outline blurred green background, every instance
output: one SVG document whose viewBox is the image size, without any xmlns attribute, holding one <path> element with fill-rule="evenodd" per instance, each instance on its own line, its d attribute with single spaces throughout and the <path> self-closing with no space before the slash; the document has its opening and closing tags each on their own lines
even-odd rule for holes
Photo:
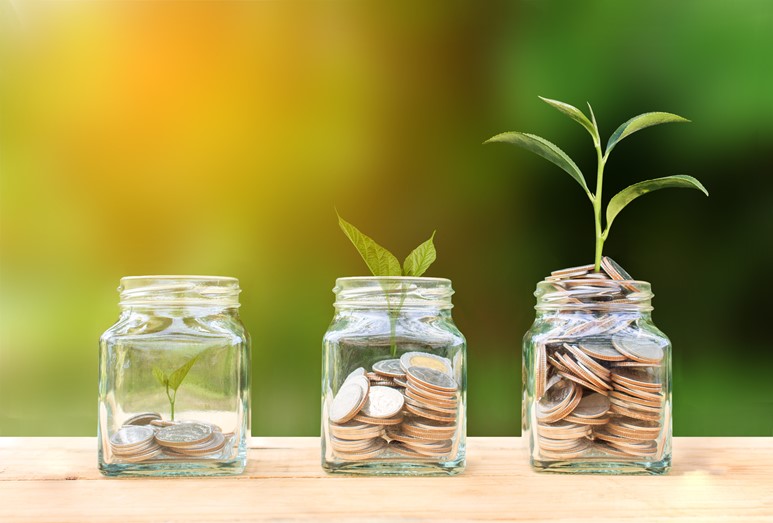
<svg viewBox="0 0 773 523">
<path fill-rule="evenodd" d="M 651 281 L 656 294 L 654 320 L 674 343 L 674 422 L 676 435 L 773 435 L 772 346 L 767 330 L 773 265 L 773 3 L 766 1 L 435 1 L 413 2 L 88 2 L 0 4 L 0 435 L 93 435 L 96 427 L 97 339 L 118 317 L 116 286 L 121 275 L 162 274 L 228 274 L 242 280 L 242 318 L 253 336 L 253 433 L 257 435 L 318 435 L 320 340 L 331 318 L 335 277 L 365 274 L 365 266 L 338 228 L 333 208 L 402 257 L 437 228 L 438 260 L 427 275 L 451 277 L 456 290 L 454 316 L 469 342 L 469 435 L 514 435 L 520 432 L 520 343 L 534 316 L 533 286 L 551 270 L 592 261 L 593 225 L 590 205 L 575 182 L 549 163 L 510 146 L 480 144 L 495 133 L 517 129 L 545 136 L 568 152 L 592 180 L 595 156 L 586 131 L 537 99 L 538 94 L 578 105 L 593 104 L 604 138 L 630 116 L 653 110 L 676 112 L 694 123 L 650 128 L 620 143 L 607 167 L 607 195 L 641 179 L 680 173 L 695 175 L 709 188 L 710 199 L 695 191 L 661 191 L 633 203 L 617 220 L 605 250 L 637 278 Z"/>
</svg>

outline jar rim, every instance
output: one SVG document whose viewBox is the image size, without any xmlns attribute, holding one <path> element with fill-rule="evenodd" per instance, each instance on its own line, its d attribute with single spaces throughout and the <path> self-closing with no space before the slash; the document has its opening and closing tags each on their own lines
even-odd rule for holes
<svg viewBox="0 0 773 523">
<path fill-rule="evenodd" d="M 345 277 L 337 278 L 333 291 L 336 296 L 335 307 L 349 309 L 393 309 L 397 308 L 414 309 L 426 308 L 443 309 L 449 309 L 453 307 L 451 297 L 454 293 L 451 280 L 446 278 L 403 276 L 365 276 L 363 277 Z"/>
<path fill-rule="evenodd" d="M 647 312 L 653 310 L 651 301 L 654 296 L 649 282 L 642 280 L 605 280 L 571 279 L 567 278 L 559 281 L 543 280 L 538 282 L 534 295 L 537 299 L 535 309 L 539 311 L 546 310 L 610 310 Z M 617 289 L 623 295 L 615 296 L 608 289 Z"/>
<path fill-rule="evenodd" d="M 238 295 L 241 291 L 238 278 L 219 276 L 189 275 L 146 275 L 144 276 L 128 276 L 121 278 L 118 289 L 121 307 L 190 306 L 239 307 Z"/>
<path fill-rule="evenodd" d="M 411 276 L 350 276 L 348 277 L 340 277 L 336 279 L 336 281 L 346 283 L 346 282 L 367 281 L 401 281 L 405 282 L 410 281 L 429 282 L 443 283 L 452 284 L 451 280 L 447 278 L 437 277 Z"/>
</svg>

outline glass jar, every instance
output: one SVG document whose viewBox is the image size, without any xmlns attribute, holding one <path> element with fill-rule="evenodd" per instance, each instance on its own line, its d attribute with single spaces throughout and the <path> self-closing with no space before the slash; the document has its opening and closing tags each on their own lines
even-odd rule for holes
<svg viewBox="0 0 773 523">
<path fill-rule="evenodd" d="M 669 470 L 671 463 L 671 347 L 669 339 L 652 323 L 651 284 L 641 281 L 608 279 L 603 273 L 592 273 L 577 279 L 553 275 L 537 285 L 536 320 L 524 337 L 523 354 L 524 383 L 523 396 L 523 430 L 529 441 L 531 464 L 535 470 L 571 473 L 633 474 L 662 474 Z"/>
<path fill-rule="evenodd" d="M 168 476 L 240 474 L 245 468 L 250 425 L 250 341 L 238 315 L 239 282 L 236 278 L 199 276 L 141 276 L 122 278 L 119 289 L 121 316 L 100 338 L 98 436 L 100 472 L 108 476 Z"/>
<path fill-rule="evenodd" d="M 466 340 L 453 322 L 451 314 L 453 290 L 449 279 L 419 277 L 354 277 L 337 279 L 335 290 L 335 315 L 323 341 L 322 398 L 322 466 L 326 471 L 356 474 L 450 475 L 461 472 L 465 465 L 466 419 Z"/>
</svg>

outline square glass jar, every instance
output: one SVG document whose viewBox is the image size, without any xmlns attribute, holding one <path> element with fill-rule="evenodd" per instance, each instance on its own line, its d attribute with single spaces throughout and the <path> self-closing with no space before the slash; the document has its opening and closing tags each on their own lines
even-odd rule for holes
<svg viewBox="0 0 773 523">
<path fill-rule="evenodd" d="M 466 444 L 466 341 L 451 318 L 451 281 L 439 278 L 387 277 L 338 278 L 334 291 L 336 295 L 335 315 L 323 341 L 322 408 L 322 467 L 330 473 L 378 475 L 448 475 L 460 473 L 465 468 Z"/>
<path fill-rule="evenodd" d="M 119 289 L 121 314 L 117 322 L 100 337 L 98 459 L 100 472 L 108 476 L 188 476 L 240 474 L 245 468 L 250 429 L 250 341 L 238 315 L 239 282 L 234 278 L 202 276 L 142 276 L 122 278 Z"/>
</svg>

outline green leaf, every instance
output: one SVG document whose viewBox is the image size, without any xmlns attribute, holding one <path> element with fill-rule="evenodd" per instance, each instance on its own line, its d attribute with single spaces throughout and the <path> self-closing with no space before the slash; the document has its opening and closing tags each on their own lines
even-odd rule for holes
<svg viewBox="0 0 773 523">
<path fill-rule="evenodd" d="M 156 379 L 162 386 L 166 386 L 167 384 L 168 379 L 165 373 L 158 367 L 153 367 L 152 371 L 153 375 Z"/>
<path fill-rule="evenodd" d="M 595 143 L 596 146 L 600 146 L 600 135 L 597 123 L 593 109 L 589 102 L 587 102 L 588 108 L 589 108 L 589 112 L 591 116 L 591 120 L 593 127 L 595 131 L 595 136 L 597 140 Z"/>
<path fill-rule="evenodd" d="M 622 190 L 611 199 L 607 207 L 606 215 L 607 223 L 607 231 L 620 211 L 632 201 L 642 195 L 656 190 L 670 187 L 679 188 L 691 188 L 699 190 L 708 196 L 708 192 L 702 184 L 696 179 L 690 176 L 684 175 L 675 175 L 666 177 L 643 181 L 632 185 Z"/>
<path fill-rule="evenodd" d="M 591 196 L 583 175 L 575 163 L 558 147 L 545 139 L 535 135 L 517 132 L 507 132 L 496 135 L 483 143 L 501 142 L 499 143 L 508 143 L 519 146 L 536 154 L 546 159 L 561 168 L 577 181 L 588 195 Z"/>
<path fill-rule="evenodd" d="M 422 275 L 436 259 L 436 252 L 433 241 L 436 231 L 433 231 L 431 237 L 416 248 L 406 257 L 403 266 L 403 274 L 406 276 L 413 276 L 417 277 Z"/>
<path fill-rule="evenodd" d="M 191 368 L 195 363 L 200 355 L 196 355 L 183 365 L 172 373 L 170 375 L 168 379 L 169 387 L 176 391 L 179 387 L 187 375 Z"/>
<path fill-rule="evenodd" d="M 606 149 L 607 156 L 617 143 L 631 134 L 642 129 L 652 126 L 665 123 L 670 123 L 689 122 L 689 120 L 674 114 L 663 112 L 651 112 L 635 116 L 618 127 L 610 137 Z"/>
<path fill-rule="evenodd" d="M 600 144 L 600 138 L 597 129 L 593 123 L 586 117 L 584 113 L 577 108 L 573 106 L 560 101 L 545 98 L 540 96 L 540 99 L 567 115 L 585 128 L 591 135 L 596 145 Z"/>
<path fill-rule="evenodd" d="M 360 231 L 354 226 L 346 221 L 338 215 L 339 224 L 342 230 L 354 245 L 374 276 L 402 276 L 402 270 L 399 262 L 393 254 L 378 244 L 372 239 Z"/>
</svg>

